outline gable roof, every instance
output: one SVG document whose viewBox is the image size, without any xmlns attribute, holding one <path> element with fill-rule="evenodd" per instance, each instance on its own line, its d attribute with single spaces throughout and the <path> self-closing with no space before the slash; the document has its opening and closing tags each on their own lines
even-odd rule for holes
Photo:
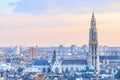
<svg viewBox="0 0 120 80">
<path fill-rule="evenodd" d="M 40 65 L 45 66 L 49 65 L 48 60 L 41 59 L 43 60 L 37 60 L 32 64 L 35 65 Z"/>
<path fill-rule="evenodd" d="M 62 65 L 87 65 L 87 60 L 81 59 L 83 60 L 64 60 L 62 61 Z"/>
</svg>

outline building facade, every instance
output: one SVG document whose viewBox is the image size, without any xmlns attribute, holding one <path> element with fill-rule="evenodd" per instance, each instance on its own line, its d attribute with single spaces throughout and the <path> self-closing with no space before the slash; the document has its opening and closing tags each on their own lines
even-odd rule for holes
<svg viewBox="0 0 120 80">
<path fill-rule="evenodd" d="M 71 59 L 73 60 L 69 59 L 63 60 L 59 60 L 58 55 L 57 56 L 56 51 L 54 51 L 54 53 L 52 61 L 49 62 L 48 60 L 37 60 L 35 61 L 33 66 L 30 68 L 34 68 L 32 69 L 36 68 L 42 72 L 43 73 L 57 73 L 55 74 L 66 73 L 67 72 L 68 73 L 72 71 L 74 72 L 79 71 L 83 71 L 81 70 L 85 71 L 87 66 L 88 66 L 87 61 L 88 60 L 82 59 L 73 59 L 75 60 Z"/>
<path fill-rule="evenodd" d="M 36 59 L 37 57 L 37 52 L 35 47 L 31 47 L 29 50 L 29 55 L 30 59 Z"/>
</svg>

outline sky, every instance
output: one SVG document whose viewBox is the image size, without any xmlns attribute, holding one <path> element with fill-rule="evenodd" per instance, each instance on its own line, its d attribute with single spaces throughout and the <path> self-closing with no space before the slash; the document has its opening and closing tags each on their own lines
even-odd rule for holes
<svg viewBox="0 0 120 80">
<path fill-rule="evenodd" d="M 35 46 L 33 45 L 46 46 L 60 46 L 58 45 L 62 44 L 65 46 L 69 46 L 73 44 L 78 45 L 76 46 L 81 46 L 85 44 L 88 44 L 89 40 L 90 18 L 91 20 L 92 13 L 94 12 L 96 20 L 98 32 L 98 35 L 99 45 L 118 46 L 120 46 L 120 36 L 119 38 L 120 32 L 120 0 L 0 0 L 0 46 L 13 45 L 28 45 Z"/>
</svg>

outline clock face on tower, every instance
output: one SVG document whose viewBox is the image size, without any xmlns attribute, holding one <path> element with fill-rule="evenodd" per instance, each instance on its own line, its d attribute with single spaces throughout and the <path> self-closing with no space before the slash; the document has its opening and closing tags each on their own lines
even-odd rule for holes
<svg viewBox="0 0 120 80">
<path fill-rule="evenodd" d="M 95 39 L 94 41 L 93 39 L 92 44 L 97 45 L 97 41 Z"/>
</svg>

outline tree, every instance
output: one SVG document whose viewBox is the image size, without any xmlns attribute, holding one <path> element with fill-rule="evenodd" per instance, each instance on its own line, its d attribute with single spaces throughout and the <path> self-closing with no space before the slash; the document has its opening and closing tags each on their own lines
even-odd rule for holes
<svg viewBox="0 0 120 80">
<path fill-rule="evenodd" d="M 87 72 L 89 70 L 89 66 L 87 66 L 86 69 Z"/>
</svg>

